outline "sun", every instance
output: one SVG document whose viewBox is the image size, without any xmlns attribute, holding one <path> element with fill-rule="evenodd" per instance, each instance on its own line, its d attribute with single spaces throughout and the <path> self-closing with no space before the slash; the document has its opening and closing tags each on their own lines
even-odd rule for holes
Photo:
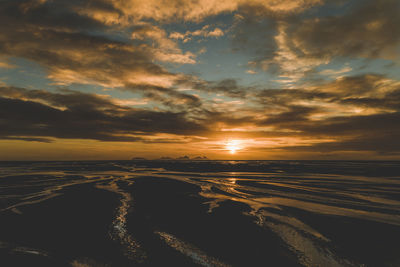
<svg viewBox="0 0 400 267">
<path fill-rule="evenodd" d="M 238 140 L 231 140 L 227 142 L 225 147 L 226 149 L 227 150 L 228 150 L 230 154 L 234 154 L 239 150 L 241 149 L 241 145 L 240 147 L 241 142 Z"/>
</svg>

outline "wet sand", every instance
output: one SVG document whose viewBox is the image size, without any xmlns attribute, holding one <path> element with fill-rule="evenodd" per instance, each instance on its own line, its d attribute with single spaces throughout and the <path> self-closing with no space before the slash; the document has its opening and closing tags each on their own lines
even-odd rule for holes
<svg viewBox="0 0 400 267">
<path fill-rule="evenodd" d="M 128 161 L 120 162 L 0 163 L 1 220 L 0 239 L 0 260 L 3 266 L 400 266 L 400 181 L 395 163 L 376 163 L 375 170 L 384 169 L 380 176 L 360 174 L 364 163 L 336 164 L 335 170 L 321 163 L 312 170 L 312 162 L 299 163 L 287 162 L 285 167 L 284 162 L 261 163 L 249 162 L 183 162 Z"/>
</svg>

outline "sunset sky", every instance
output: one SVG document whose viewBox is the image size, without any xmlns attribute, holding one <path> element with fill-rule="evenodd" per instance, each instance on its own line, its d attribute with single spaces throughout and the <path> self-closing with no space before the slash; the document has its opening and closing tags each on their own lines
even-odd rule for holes
<svg viewBox="0 0 400 267">
<path fill-rule="evenodd" d="M 400 1 L 394 0 L 114 0 L 1 0 L 0 5 L 0 160 L 54 160 L 155 158 L 204 155 L 212 159 L 400 159 Z"/>
</svg>

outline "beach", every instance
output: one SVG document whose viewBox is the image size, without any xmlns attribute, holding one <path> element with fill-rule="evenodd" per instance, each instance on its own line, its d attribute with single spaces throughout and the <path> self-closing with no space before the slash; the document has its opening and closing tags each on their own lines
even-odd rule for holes
<svg viewBox="0 0 400 267">
<path fill-rule="evenodd" d="M 400 182 L 398 162 L 249 161 L 136 161 L 44 162 L 1 162 L 0 167 L 1 212 L 0 251 L 2 266 L 400 266 Z"/>
</svg>

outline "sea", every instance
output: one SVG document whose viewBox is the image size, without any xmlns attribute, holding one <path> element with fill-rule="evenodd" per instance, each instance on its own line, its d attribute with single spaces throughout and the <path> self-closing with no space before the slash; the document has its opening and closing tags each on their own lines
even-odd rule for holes
<svg viewBox="0 0 400 267">
<path fill-rule="evenodd" d="M 0 266 L 66 266 L 79 267 L 132 266 L 359 266 L 400 266 L 400 161 L 284 161 L 140 160 L 121 161 L 84 161 L 0 162 Z"/>
</svg>

